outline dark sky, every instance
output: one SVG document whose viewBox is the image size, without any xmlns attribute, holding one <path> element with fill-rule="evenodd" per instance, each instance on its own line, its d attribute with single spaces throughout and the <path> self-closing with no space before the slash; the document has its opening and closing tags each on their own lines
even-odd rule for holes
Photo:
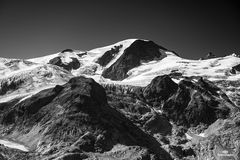
<svg viewBox="0 0 240 160">
<path fill-rule="evenodd" d="M 240 13 L 240 6 L 233 1 L 229 0 L 210 0 L 203 0 L 199 1 L 191 0 L 164 0 L 166 1 L 157 0 L 66 0 L 0 0 L 0 57 L 17 58 L 30 58 L 55 53 L 67 48 L 86 50 L 111 44 L 129 38 L 139 38 L 152 40 L 161 45 L 180 54 L 182 57 L 196 59 L 205 55 L 210 51 L 219 56 L 235 52 L 240 53 Z"/>
</svg>

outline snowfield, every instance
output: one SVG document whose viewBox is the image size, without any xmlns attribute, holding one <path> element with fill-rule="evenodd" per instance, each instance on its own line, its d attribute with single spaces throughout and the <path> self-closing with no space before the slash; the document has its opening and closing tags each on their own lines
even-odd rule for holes
<svg viewBox="0 0 240 160">
<path fill-rule="evenodd" d="M 133 69 L 128 72 L 129 77 L 120 83 L 134 85 L 145 86 L 150 83 L 150 82 L 156 75 L 160 75 L 169 74 L 174 71 L 180 73 L 184 76 L 188 77 L 197 76 L 201 76 L 206 78 L 212 81 L 221 80 L 228 80 L 232 81 L 239 80 L 240 76 L 239 74 L 230 74 L 229 72 L 233 66 L 240 64 L 240 58 L 234 55 L 235 54 L 224 57 L 216 58 L 205 60 L 190 60 L 182 58 L 172 54 L 170 56 L 168 53 L 168 56 L 160 61 L 153 61 L 145 63 L 140 66 Z"/>
<path fill-rule="evenodd" d="M 67 83 L 69 79 L 73 77 L 73 75 L 72 74 L 57 66 L 45 64 L 37 64 L 27 67 L 19 68 L 14 71 L 10 71 L 7 75 L 5 70 L 3 75 L 0 78 L 0 86 L 1 84 L 0 93 L 0 102 L 5 102 L 15 98 L 23 98 L 27 96 L 29 96 L 38 92 L 44 89 L 50 88 L 55 86 L 57 84 L 62 84 Z"/>
</svg>

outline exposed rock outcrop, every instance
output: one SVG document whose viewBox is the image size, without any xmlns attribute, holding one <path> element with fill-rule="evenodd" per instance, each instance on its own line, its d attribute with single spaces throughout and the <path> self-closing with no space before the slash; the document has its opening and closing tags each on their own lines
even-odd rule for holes
<svg viewBox="0 0 240 160">
<path fill-rule="evenodd" d="M 150 61 L 156 59 L 161 59 L 165 57 L 166 56 L 163 52 L 162 54 L 161 51 L 166 51 L 166 49 L 158 45 L 151 41 L 137 40 L 136 40 L 128 47 L 117 61 L 108 68 L 107 69 L 103 71 L 102 76 L 106 78 L 108 78 L 112 80 L 122 80 L 128 77 L 127 72 L 131 69 L 138 66 L 143 62 Z"/>
<path fill-rule="evenodd" d="M 230 73 L 235 74 L 238 72 L 240 72 L 240 63 L 239 65 L 233 66 L 231 70 L 230 69 Z"/>
<path fill-rule="evenodd" d="M 143 95 L 145 99 L 148 103 L 152 103 L 154 107 L 158 107 L 154 105 L 154 102 L 158 102 L 165 101 L 177 91 L 178 87 L 178 85 L 174 82 L 172 80 L 168 75 L 163 75 L 165 76 L 159 76 L 153 79 L 150 84 L 146 87 L 145 87 L 143 91 Z"/>
<path fill-rule="evenodd" d="M 115 47 L 110 49 L 112 50 L 107 51 L 103 54 L 104 55 L 100 57 L 97 61 L 97 63 L 98 63 L 102 66 L 106 66 L 116 55 L 117 54 L 118 54 L 120 50 L 123 46 L 121 45 L 117 46 L 113 46 Z"/>
<path fill-rule="evenodd" d="M 219 118 L 227 118 L 230 112 L 230 110 L 235 108 L 235 106 L 221 90 L 212 83 L 210 81 L 204 80 L 201 78 L 196 82 L 186 79 L 180 81 L 178 85 L 171 80 L 168 76 L 165 75 L 154 78 L 151 83 L 146 87 L 141 90 L 143 91 L 138 93 L 139 98 L 146 102 L 155 108 L 162 110 L 166 117 L 181 125 L 191 126 L 191 125 L 195 126 L 202 122 L 209 125 Z"/>
<path fill-rule="evenodd" d="M 107 94 L 108 102 L 111 107 L 113 107 L 123 114 L 129 119 L 137 126 L 138 126 L 147 133 L 151 134 L 151 135 L 155 134 L 159 134 L 164 136 L 167 135 L 171 134 L 172 128 L 171 124 L 168 121 L 166 117 L 156 111 L 150 106 L 148 104 L 137 98 L 137 94 L 136 90 L 140 89 L 142 88 L 137 87 L 112 85 L 105 85 L 105 89 Z"/>
<path fill-rule="evenodd" d="M 62 62 L 61 57 L 56 57 L 52 59 L 49 61 L 49 64 L 56 65 L 60 67 L 64 68 L 64 69 L 69 71 L 78 69 L 80 67 L 80 63 L 77 58 L 72 58 L 71 57 L 72 61 L 68 63 L 67 64 Z"/>
</svg>

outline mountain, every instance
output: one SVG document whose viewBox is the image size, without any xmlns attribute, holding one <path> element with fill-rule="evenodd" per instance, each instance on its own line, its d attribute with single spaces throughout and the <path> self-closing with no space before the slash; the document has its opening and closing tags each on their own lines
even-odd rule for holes
<svg viewBox="0 0 240 160">
<path fill-rule="evenodd" d="M 163 159 L 195 159 L 222 158 L 222 150 L 231 150 L 232 158 L 239 159 L 238 122 L 239 117 L 240 65 L 240 58 L 234 54 L 223 57 L 218 57 L 210 55 L 200 60 L 190 60 L 181 57 L 176 53 L 157 44 L 152 41 L 140 39 L 128 39 L 111 45 L 86 51 L 67 49 L 55 54 L 31 59 L 14 59 L 0 58 L 0 140 L 11 141 L 24 146 L 29 150 L 24 152 L 20 150 L 0 146 L 0 159 L 12 159 L 9 157 L 17 157 L 14 159 L 54 159 L 58 160 L 73 159 L 144 159 L 148 160 Z M 231 144 L 227 143 L 223 136 L 231 138 Z"/>
<path fill-rule="evenodd" d="M 131 39 L 122 41 L 109 46 L 95 49 L 88 51 L 71 50 L 66 52 L 62 52 L 48 56 L 27 60 L 27 61 L 44 64 L 53 64 L 65 68 L 61 63 L 68 65 L 73 61 L 79 61 L 78 67 L 68 69 L 74 76 L 83 75 L 93 78 L 97 81 L 102 83 L 107 82 L 105 83 L 130 84 L 136 86 L 145 86 L 150 83 L 153 78 L 157 75 L 171 74 L 177 81 L 181 77 L 186 77 L 201 76 L 213 81 L 222 80 L 229 80 L 231 81 L 240 79 L 238 75 L 234 74 L 235 66 L 239 65 L 240 58 L 234 54 L 224 57 L 213 58 L 204 60 L 192 60 L 181 58 L 174 52 L 160 46 L 151 41 L 135 39 Z M 56 60 L 60 58 L 59 62 Z"/>
<path fill-rule="evenodd" d="M 196 77 L 200 76 L 216 82 L 224 80 L 224 81 L 235 82 L 240 78 L 238 72 L 240 58 L 234 54 L 225 57 L 213 58 L 205 60 L 190 60 L 179 57 L 176 53 L 158 45 L 151 41 L 136 39 L 130 39 L 121 41 L 112 45 L 87 51 L 83 51 L 67 49 L 55 54 L 37 58 L 24 60 L 0 59 L 0 68 L 1 82 L 7 75 L 7 79 L 20 75 L 28 75 L 28 72 L 34 72 L 38 70 L 37 66 L 42 69 L 47 68 L 47 73 L 55 75 L 52 77 L 55 84 L 63 84 L 72 77 L 83 75 L 94 79 L 100 83 L 111 83 L 124 85 L 145 86 L 150 83 L 152 79 L 158 75 L 163 75 L 168 74 L 176 83 L 185 77 Z M 41 79 L 45 75 L 41 75 L 33 79 L 40 81 L 46 81 Z M 46 82 L 43 87 L 52 86 L 53 83 Z M 30 90 L 35 90 L 38 88 L 33 86 Z M 34 76 L 41 73 L 35 72 Z"/>
</svg>

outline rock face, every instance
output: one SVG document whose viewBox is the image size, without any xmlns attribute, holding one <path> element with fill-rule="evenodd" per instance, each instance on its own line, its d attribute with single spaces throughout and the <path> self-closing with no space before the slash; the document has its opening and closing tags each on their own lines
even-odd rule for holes
<svg viewBox="0 0 240 160">
<path fill-rule="evenodd" d="M 108 102 L 110 106 L 116 109 L 123 114 L 129 119 L 137 126 L 139 127 L 146 132 L 152 135 L 154 134 L 158 134 L 166 136 L 167 135 L 171 134 L 172 128 L 171 124 L 168 122 L 167 118 L 162 115 L 158 113 L 150 106 L 146 103 L 137 98 L 137 94 L 136 96 L 137 91 L 135 91 L 142 88 L 134 87 L 126 87 L 114 85 L 104 85 L 107 94 Z"/>
<path fill-rule="evenodd" d="M 106 78 L 108 78 L 112 80 L 122 80 L 126 78 L 128 76 L 127 73 L 129 70 L 140 65 L 142 61 L 143 62 L 150 61 L 156 59 L 160 59 L 165 57 L 165 54 L 161 53 L 160 50 L 167 50 L 164 48 L 159 46 L 153 42 L 151 41 L 137 40 L 131 44 L 124 52 L 121 56 L 115 63 L 105 70 L 103 71 L 102 76 Z"/>
<path fill-rule="evenodd" d="M 178 87 L 178 85 L 174 82 L 172 80 L 168 75 L 163 75 L 165 76 L 159 76 L 153 79 L 151 83 L 145 88 L 144 87 L 143 94 L 144 97 L 148 103 L 152 103 L 156 102 L 165 101 L 177 91 Z M 158 107 L 154 105 L 152 105 L 155 107 Z"/>
<path fill-rule="evenodd" d="M 50 89 L 44 90 L 33 96 L 16 104 L 15 106 L 5 110 L 5 112 L 1 114 L 1 134 L 10 137 L 20 140 L 23 144 L 28 144 L 30 148 L 42 154 L 40 157 L 46 157 L 54 155 L 52 158 L 60 157 L 70 153 L 73 155 L 67 158 L 76 156 L 77 153 L 84 157 L 92 157 L 94 152 L 98 156 L 108 155 L 116 145 L 120 144 L 128 147 L 133 146 L 137 146 L 141 147 L 134 152 L 140 156 L 143 150 L 144 152 L 144 157 L 162 159 L 166 160 L 171 159 L 167 152 L 163 150 L 155 139 L 141 130 L 120 112 L 108 105 L 106 94 L 103 88 L 92 79 L 88 79 L 83 77 L 77 77 L 70 80 L 67 84 Z M 147 127 L 155 124 L 154 119 L 153 122 L 148 122 Z M 68 151 L 71 147 L 73 151 Z M 156 117 L 155 121 L 159 121 Z"/>
<path fill-rule="evenodd" d="M 210 124 L 212 123 L 219 118 L 227 118 L 230 112 L 230 108 L 227 106 L 231 104 L 228 102 L 221 98 L 221 95 L 218 95 L 217 92 L 211 93 L 211 88 L 208 88 L 202 84 L 200 79 L 199 84 L 195 84 L 185 80 L 184 80 L 179 83 L 179 88 L 176 93 L 170 98 L 169 98 L 163 106 L 163 111 L 167 114 L 169 118 L 173 119 L 177 124 L 186 125 L 191 125 L 195 126 L 199 124 L 201 122 L 206 124 Z"/>
<path fill-rule="evenodd" d="M 200 123 L 210 124 L 219 118 L 226 118 L 229 114 L 231 109 L 234 109 L 235 107 L 228 98 L 220 89 L 210 82 L 201 78 L 197 82 L 193 82 L 187 79 L 182 80 L 178 85 L 173 82 L 169 77 L 165 75 L 165 76 L 156 77 L 147 87 L 143 88 L 141 92 L 138 93 L 138 97 L 152 106 L 157 109 L 161 109 L 166 116 L 167 117 L 172 120 L 179 125 L 194 126 L 198 125 Z"/>
<path fill-rule="evenodd" d="M 61 57 L 56 57 L 52 59 L 49 61 L 49 64 L 56 65 L 60 67 L 64 68 L 64 69 L 69 71 L 77 69 L 80 67 L 80 61 L 79 63 L 78 59 L 74 58 L 70 58 L 73 60 L 67 64 L 63 63 L 61 59 Z"/>
<path fill-rule="evenodd" d="M 236 74 L 236 72 L 240 72 L 240 63 L 239 65 L 233 66 L 231 70 L 229 71 L 233 74 Z"/>
<path fill-rule="evenodd" d="M 120 45 L 118 46 L 114 46 L 114 48 L 111 48 L 111 50 L 105 52 L 102 57 L 101 57 L 97 60 L 97 64 L 98 63 L 102 66 L 106 66 L 115 56 L 118 52 L 119 54 L 120 49 L 124 46 Z"/>
</svg>

